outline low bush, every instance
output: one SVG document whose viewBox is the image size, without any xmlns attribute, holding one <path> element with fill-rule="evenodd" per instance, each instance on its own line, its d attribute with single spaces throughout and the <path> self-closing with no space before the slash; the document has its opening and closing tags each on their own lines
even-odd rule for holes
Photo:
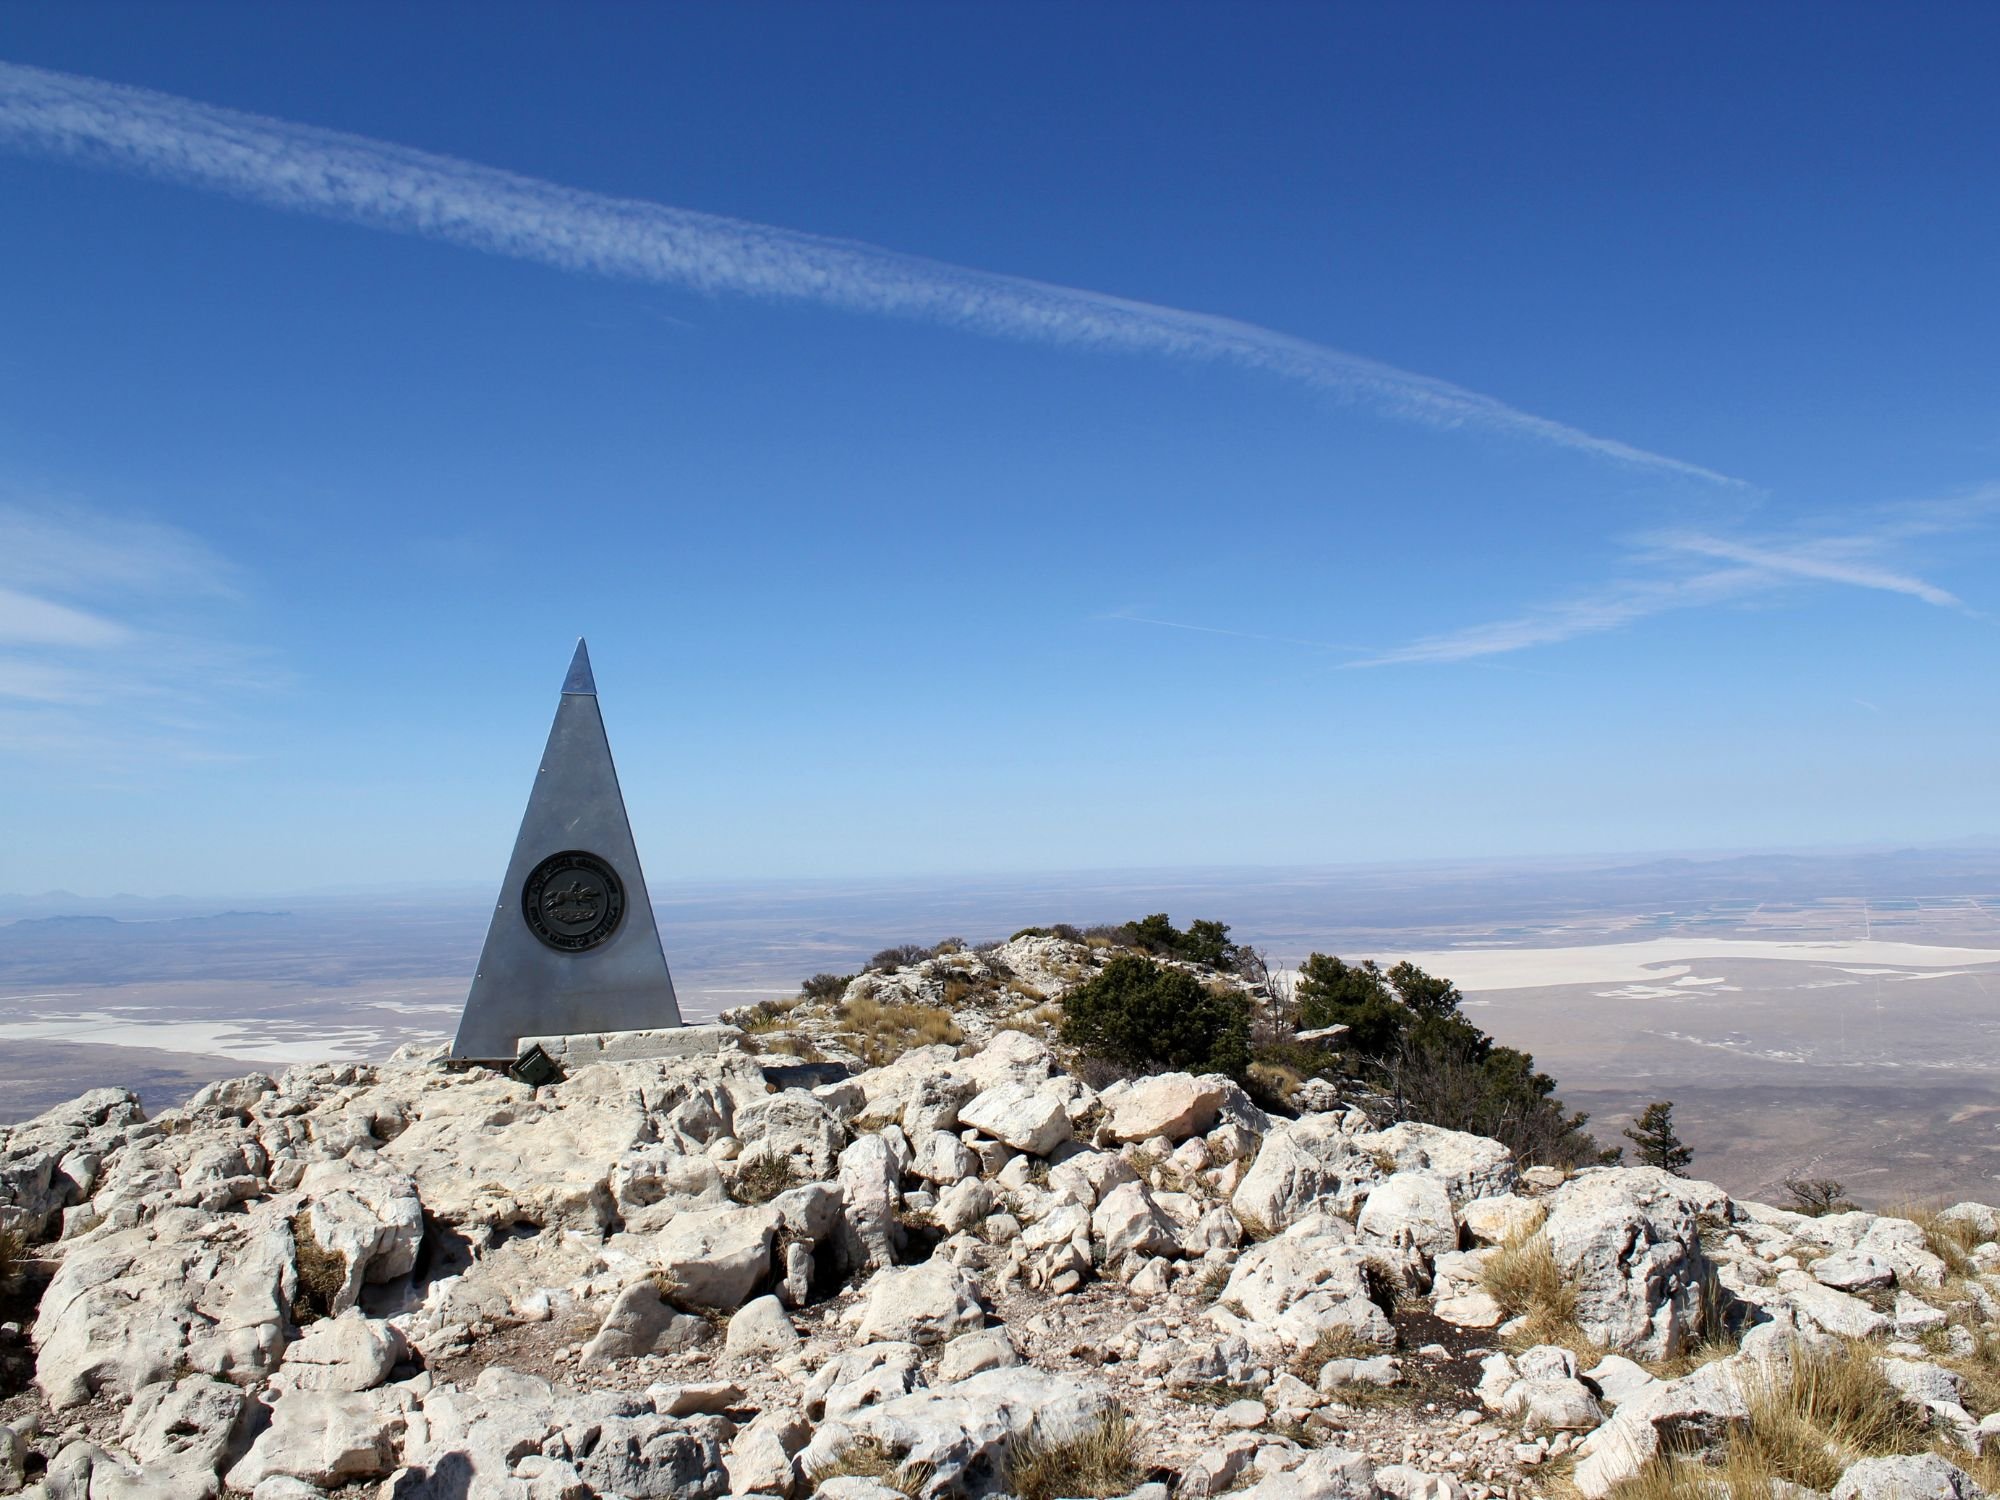
<svg viewBox="0 0 2000 1500">
<path fill-rule="evenodd" d="M 1250 1006 L 1246 997 L 1232 991 L 1212 990 L 1186 970 L 1167 968 L 1134 954 L 1121 954 L 1064 998 L 1061 1039 L 1084 1055 L 1146 1072 L 1179 1071 L 1225 1073 L 1240 1080 L 1248 1071 Z"/>
<path fill-rule="evenodd" d="M 821 972 L 807 979 L 801 984 L 801 992 L 808 999 L 824 1001 L 835 999 L 842 995 L 855 976 Z"/>
<path fill-rule="evenodd" d="M 936 952 L 934 948 L 916 944 L 903 944 L 882 949 L 871 957 L 866 966 L 866 972 L 886 972 L 920 963 L 934 956 Z"/>
</svg>

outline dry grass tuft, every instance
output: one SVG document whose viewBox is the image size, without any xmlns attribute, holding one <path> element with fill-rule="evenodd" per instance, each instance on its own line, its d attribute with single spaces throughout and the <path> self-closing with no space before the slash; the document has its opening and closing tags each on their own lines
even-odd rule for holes
<svg viewBox="0 0 2000 1500">
<path fill-rule="evenodd" d="M 853 1477 L 871 1479 L 916 1500 L 931 1477 L 930 1466 L 925 1464 L 903 1464 L 876 1440 L 864 1438 L 846 1448 L 829 1463 L 812 1470 L 810 1477 L 815 1487 L 830 1478 Z"/>
<path fill-rule="evenodd" d="M 1509 1338 L 1517 1348 L 1543 1344 L 1556 1344 L 1575 1350 L 1580 1357 L 1596 1357 L 1604 1350 L 1584 1332 L 1577 1320 L 1579 1294 L 1576 1282 L 1559 1267 L 1546 1236 L 1538 1232 L 1506 1242 L 1487 1260 L 1482 1269 L 1482 1288 L 1494 1299 L 1508 1319 L 1526 1318 L 1526 1325 Z"/>
<path fill-rule="evenodd" d="M 957 1046 L 964 1036 L 949 1013 L 936 1007 L 906 1004 L 886 1004 L 865 996 L 843 1003 L 838 1010 L 839 1034 L 872 1067 L 884 1066 L 914 1048 L 939 1044 Z"/>
<path fill-rule="evenodd" d="M 737 1202 L 749 1205 L 764 1204 L 799 1183 L 801 1176 L 791 1156 L 758 1155 L 743 1164 L 729 1187 L 730 1194 Z"/>
<path fill-rule="evenodd" d="M 1108 1497 L 1128 1494 L 1144 1476 L 1138 1461 L 1136 1436 L 1123 1412 L 1113 1412 L 1090 1430 L 1066 1440 L 1050 1441 L 1037 1428 L 1016 1445 L 1008 1463 L 1006 1488 L 1020 1500 L 1058 1500 L 1062 1497 Z"/>
<path fill-rule="evenodd" d="M 1796 1351 L 1789 1365 L 1771 1365 L 1746 1393 L 1750 1420 L 1728 1441 L 1718 1464 L 1707 1464 L 1685 1457 L 1664 1457 L 1613 1491 L 1614 1500 L 1706 1500 L 1713 1494 L 1768 1496 L 1774 1480 L 1822 1491 L 1831 1489 L 1848 1466 L 1862 1458 L 1924 1451 L 1932 1443 L 1924 1416 L 1905 1403 L 1881 1372 L 1873 1346 L 1853 1341 L 1830 1351 Z"/>
<path fill-rule="evenodd" d="M 1985 1239 L 1975 1224 L 1964 1219 L 1945 1219 L 1940 1216 L 1945 1205 L 1932 1203 L 1923 1205 L 1904 1205 L 1888 1211 L 1888 1216 L 1909 1219 L 1924 1232 L 1927 1248 L 1945 1262 L 1949 1276 L 1963 1278 L 1979 1274 L 1970 1254 Z"/>
<path fill-rule="evenodd" d="M 297 1280 L 291 1311 L 293 1322 L 300 1327 L 331 1315 L 333 1302 L 346 1283 L 347 1259 L 341 1252 L 323 1249 L 315 1239 L 310 1211 L 301 1211 L 289 1221 L 294 1240 Z"/>
<path fill-rule="evenodd" d="M 1973 1348 L 1964 1355 L 1941 1354 L 1937 1361 L 1959 1375 L 1963 1383 L 1966 1407 L 1978 1416 L 2000 1409 L 2000 1341 L 1989 1329 L 1974 1322 L 1966 1329 L 1973 1341 Z"/>
<path fill-rule="evenodd" d="M 0 1291 L 11 1291 L 21 1279 L 27 1258 L 28 1242 L 26 1232 L 18 1227 L 0 1228 Z"/>
</svg>

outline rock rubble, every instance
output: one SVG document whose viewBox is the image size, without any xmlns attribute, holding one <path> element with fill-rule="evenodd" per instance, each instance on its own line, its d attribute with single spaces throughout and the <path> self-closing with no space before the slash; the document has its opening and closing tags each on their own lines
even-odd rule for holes
<svg viewBox="0 0 2000 1500">
<path fill-rule="evenodd" d="M 1603 1497 L 1665 1453 L 1700 1463 L 1745 1431 L 1774 1373 L 1827 1348 L 1865 1348 L 1922 1442 L 1850 1464 L 1832 1495 L 1971 1495 L 2000 1423 L 1957 1369 L 2000 1320 L 2000 1213 L 1969 1203 L 1940 1216 L 1966 1248 L 1949 1263 L 1921 1224 L 1860 1212 L 1810 1219 L 1647 1168 L 1523 1169 L 1498 1142 L 1341 1106 L 1273 1118 L 1226 1077 L 1173 1074 L 1090 1088 L 1039 1035 L 990 1004 L 959 1023 L 968 1043 L 919 1045 L 870 1069 L 857 1053 L 811 1068 L 767 1045 L 710 1058 L 589 1064 L 541 1090 L 420 1054 L 231 1079 L 148 1121 L 131 1094 L 102 1089 L 0 1134 L 0 1225 L 26 1243 L 32 1326 L 32 1386 L 0 1394 L 0 1487 L 42 1500 L 381 1497 L 880 1497 L 1008 1494 L 1030 1458 L 1084 1439 L 1128 1445 L 1133 1495 L 1245 1493 L 1263 1500 L 1476 1500 L 1574 1492 Z M 1048 1004 L 1092 967 L 1089 949 L 1031 936 L 988 954 L 947 954 L 869 981 L 869 997 L 932 1006 L 977 975 L 1009 975 L 1011 1003 Z M 1527 1244 L 1544 1253 L 1568 1296 L 1568 1342 L 1495 1296 L 1492 1268 Z M 833 1038 L 802 1014 L 790 1034 Z"/>
</svg>

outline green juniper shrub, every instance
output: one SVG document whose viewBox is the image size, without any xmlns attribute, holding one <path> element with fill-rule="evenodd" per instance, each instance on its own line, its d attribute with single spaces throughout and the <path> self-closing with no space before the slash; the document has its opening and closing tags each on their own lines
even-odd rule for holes
<svg viewBox="0 0 2000 1500">
<path fill-rule="evenodd" d="M 807 999 L 822 1000 L 835 999 L 842 995 L 855 975 L 839 975 L 823 972 L 814 975 L 802 983 L 801 992 Z"/>
<path fill-rule="evenodd" d="M 1155 913 L 1124 925 L 1119 934 L 1121 945 L 1136 948 L 1158 956 L 1178 958 L 1220 969 L 1236 968 L 1241 950 L 1228 939 L 1229 925 L 1214 920 L 1198 919 L 1184 932 L 1174 927 L 1166 913 Z"/>
<path fill-rule="evenodd" d="M 1526 1160 L 1573 1167 L 1611 1158 L 1584 1130 L 1587 1115 L 1567 1113 L 1554 1094 L 1555 1080 L 1535 1070 L 1531 1055 L 1500 1045 L 1460 1013 L 1462 994 L 1453 983 L 1404 962 L 1384 973 L 1372 960 L 1350 965 L 1337 957 L 1314 953 L 1302 964 L 1296 997 L 1299 1029 L 1344 1025 L 1350 1029 L 1340 1040 L 1346 1071 L 1383 1089 L 1398 1117 L 1499 1139 Z"/>
<path fill-rule="evenodd" d="M 1245 995 L 1210 987 L 1186 970 L 1164 967 L 1136 954 L 1120 953 L 1095 976 L 1068 994 L 1063 1001 L 1062 1040 L 1085 1055 L 1146 1071 L 1221 1072 L 1240 1079 L 1248 1070 L 1250 1005 Z"/>
<path fill-rule="evenodd" d="M 1340 1024 L 1349 1027 L 1343 1046 L 1365 1058 L 1379 1059 L 1395 1047 L 1413 1016 L 1398 1000 L 1387 979 L 1372 960 L 1353 966 L 1336 957 L 1314 953 L 1302 965 L 1297 987 L 1298 1027 L 1309 1031 Z"/>
</svg>

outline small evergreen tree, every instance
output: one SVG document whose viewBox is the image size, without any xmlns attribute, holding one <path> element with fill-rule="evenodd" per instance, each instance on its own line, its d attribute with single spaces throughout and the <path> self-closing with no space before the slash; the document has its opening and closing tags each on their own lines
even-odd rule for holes
<svg viewBox="0 0 2000 1500">
<path fill-rule="evenodd" d="M 1063 999 L 1062 1040 L 1088 1056 L 1147 1071 L 1222 1072 L 1241 1079 L 1249 1066 L 1249 1000 L 1240 993 L 1213 990 L 1185 970 L 1164 967 L 1137 955 L 1121 954 Z"/>
<path fill-rule="evenodd" d="M 1299 1029 L 1314 1030 L 1334 1025 L 1349 1027 L 1343 1046 L 1368 1058 L 1381 1058 L 1396 1046 L 1411 1018 L 1408 1010 L 1400 1004 L 1373 960 L 1350 966 L 1338 957 L 1314 953 L 1302 964 L 1296 993 Z"/>
<path fill-rule="evenodd" d="M 1672 1118 L 1673 1106 L 1672 1101 L 1655 1101 L 1647 1106 L 1634 1123 L 1621 1133 L 1635 1145 L 1641 1164 L 1657 1167 L 1678 1176 L 1685 1176 L 1694 1154 L 1680 1139 L 1675 1131 Z"/>
</svg>

